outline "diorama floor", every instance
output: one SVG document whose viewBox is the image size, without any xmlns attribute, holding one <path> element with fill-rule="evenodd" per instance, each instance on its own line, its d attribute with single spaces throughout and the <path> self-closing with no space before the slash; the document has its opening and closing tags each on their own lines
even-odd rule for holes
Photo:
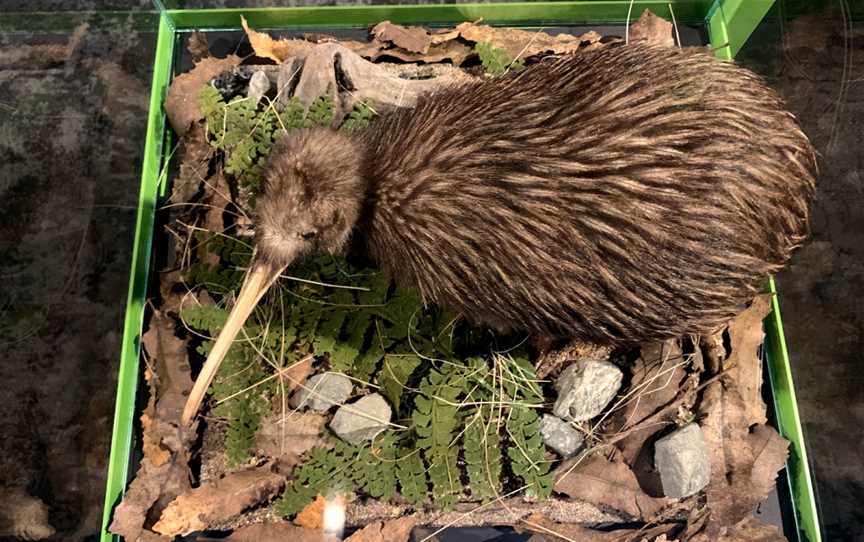
<svg viewBox="0 0 864 542">
<path fill-rule="evenodd" d="M 30 26 L 0 30 L 0 436 L 0 486 L 22 487 L 49 505 L 57 540 L 95 540 L 99 528 L 130 259 L 156 27 L 149 0 L 0 0 L 0 12 L 34 10 L 50 16 L 60 10 L 129 10 L 106 18 L 92 12 L 68 16 L 81 24 L 64 32 L 38 30 L 38 15 Z M 739 60 L 764 75 L 785 97 L 820 153 L 822 171 L 813 223 L 813 236 L 778 279 L 799 402 L 827 540 L 864 540 L 864 447 L 864 367 L 861 360 L 864 325 L 864 213 L 864 23 L 844 21 L 841 10 L 827 10 L 783 25 L 772 12 L 739 56 Z M 206 3 L 212 7 L 242 3 L 225 0 Z M 261 6 L 286 2 L 255 2 Z"/>
</svg>

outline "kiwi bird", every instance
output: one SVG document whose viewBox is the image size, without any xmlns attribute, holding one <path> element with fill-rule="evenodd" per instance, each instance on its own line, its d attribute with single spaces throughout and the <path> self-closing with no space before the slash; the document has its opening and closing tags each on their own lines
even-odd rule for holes
<svg viewBox="0 0 864 542">
<path fill-rule="evenodd" d="M 353 237 L 361 237 L 372 258 L 401 285 L 417 289 L 425 301 L 449 307 L 473 323 L 504 331 L 518 330 L 615 346 L 714 330 L 739 312 L 806 237 L 817 169 L 814 149 L 777 94 L 750 71 L 699 52 L 634 44 L 615 46 L 538 63 L 518 74 L 445 89 L 420 98 L 415 107 L 384 112 L 362 134 L 348 135 L 325 129 L 302 130 L 284 136 L 272 149 L 256 211 L 256 257 L 234 308 L 187 405 L 186 420 L 193 418 L 223 354 L 264 291 L 287 265 L 305 253 L 342 251 Z"/>
</svg>

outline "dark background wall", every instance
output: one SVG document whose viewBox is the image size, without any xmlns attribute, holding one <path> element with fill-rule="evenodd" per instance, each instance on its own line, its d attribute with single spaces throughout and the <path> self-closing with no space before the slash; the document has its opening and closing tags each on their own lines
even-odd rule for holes
<svg viewBox="0 0 864 542">
<path fill-rule="evenodd" d="M 98 530 L 110 436 L 113 402 L 155 36 L 155 20 L 149 0 L 0 0 L 0 486 L 16 485 L 47 502 L 60 541 L 93 538 Z M 861 362 L 864 298 L 859 296 L 864 277 L 864 28 L 862 2 L 834 0 L 812 2 L 809 15 L 790 22 L 780 16 L 808 4 L 798 0 L 781 0 L 741 53 L 739 60 L 763 74 L 787 99 L 821 154 L 821 173 L 811 241 L 778 278 L 801 411 L 828 540 L 864 540 L 864 451 L 864 371 Z M 305 2 L 190 1 L 186 5 L 297 5 Z M 42 23 L 62 10 L 67 29 L 54 32 Z M 10 12 L 24 10 L 43 11 L 24 21 Z M 86 12 L 94 9 L 118 11 L 113 14 Z"/>
</svg>

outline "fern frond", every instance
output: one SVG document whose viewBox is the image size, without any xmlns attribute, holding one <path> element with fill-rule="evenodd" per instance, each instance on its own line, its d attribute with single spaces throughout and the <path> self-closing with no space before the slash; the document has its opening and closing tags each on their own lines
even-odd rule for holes
<svg viewBox="0 0 864 542">
<path fill-rule="evenodd" d="M 422 459 L 418 448 L 412 448 L 400 447 L 397 452 L 397 460 L 395 466 L 395 472 L 401 489 L 400 493 L 407 501 L 416 506 L 422 505 L 427 500 L 428 488 L 428 483 L 425 466 Z"/>
<path fill-rule="evenodd" d="M 190 305 L 181 310 L 180 315 L 183 322 L 191 328 L 206 331 L 211 334 L 216 334 L 221 330 L 227 320 L 228 315 L 228 311 L 214 305 Z"/>
<path fill-rule="evenodd" d="M 498 497 L 501 483 L 500 478 L 502 469 L 498 419 L 497 411 L 489 404 L 475 407 L 472 413 L 467 416 L 468 424 L 465 429 L 463 438 L 464 446 L 464 456 L 471 494 L 477 500 L 488 501 Z"/>
<path fill-rule="evenodd" d="M 375 115 L 374 111 L 367 103 L 359 102 L 354 107 L 345 120 L 340 128 L 340 130 L 351 133 L 355 131 L 365 129 L 369 124 Z"/>
<path fill-rule="evenodd" d="M 405 385 L 410 377 L 421 363 L 421 359 L 417 356 L 413 354 L 403 354 L 405 355 L 393 354 L 385 357 L 383 366 L 379 374 L 378 382 L 381 388 L 381 392 L 389 401 L 392 404 L 395 411 L 399 412 L 402 402 L 402 398 L 405 393 Z"/>
<path fill-rule="evenodd" d="M 483 67 L 486 73 L 492 75 L 502 75 L 509 69 L 515 71 L 519 71 L 524 68 L 524 61 L 520 59 L 514 61 L 504 49 L 494 47 L 490 42 L 479 42 L 475 44 L 474 50 L 480 58 Z"/>
<path fill-rule="evenodd" d="M 452 365 L 445 365 L 441 371 L 431 370 L 427 377 L 421 384 L 420 390 L 422 395 L 415 398 L 415 410 L 412 417 L 418 437 L 417 446 L 422 449 L 432 487 L 432 494 L 435 503 L 443 508 L 451 508 L 461 490 L 460 474 L 457 464 L 458 456 L 457 427 L 461 426 L 462 416 L 457 405 L 458 398 L 465 392 L 464 386 L 467 382 L 462 373 Z"/>
<path fill-rule="evenodd" d="M 397 485 L 395 469 L 396 453 L 395 436 L 391 434 L 384 434 L 359 452 L 357 459 L 353 467 L 354 479 L 358 487 L 373 497 L 388 501 L 392 500 L 396 494 Z"/>
<path fill-rule="evenodd" d="M 333 120 L 333 100 L 328 96 L 321 96 L 311 103 L 306 116 L 304 124 L 305 127 L 326 126 L 330 125 Z"/>
<path fill-rule="evenodd" d="M 527 487 L 526 494 L 538 498 L 548 498 L 551 493 L 553 477 L 550 471 L 551 463 L 546 457 L 546 450 L 539 432 L 539 417 L 535 407 L 543 404 L 542 392 L 536 382 L 537 378 L 533 367 L 527 358 L 519 356 L 509 357 L 498 356 L 497 362 L 505 364 L 505 371 L 514 376 L 503 381 L 506 398 L 512 402 L 507 418 L 506 427 L 510 445 L 507 451 L 513 473 L 524 481 Z"/>
</svg>

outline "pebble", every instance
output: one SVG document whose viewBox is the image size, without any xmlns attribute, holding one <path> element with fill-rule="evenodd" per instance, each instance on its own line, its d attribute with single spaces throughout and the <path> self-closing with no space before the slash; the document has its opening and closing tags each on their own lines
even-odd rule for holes
<svg viewBox="0 0 864 542">
<path fill-rule="evenodd" d="M 263 71 L 255 71 L 252 75 L 249 81 L 247 96 L 254 101 L 256 105 L 260 100 L 270 89 L 271 84 L 267 74 Z"/>
<path fill-rule="evenodd" d="M 392 412 L 390 406 L 380 394 L 376 393 L 366 396 L 351 404 L 341 406 L 336 412 L 328 427 L 338 436 L 349 443 L 356 444 L 370 440 L 386 429 L 391 418 Z"/>
<path fill-rule="evenodd" d="M 555 387 L 558 392 L 558 397 L 553 408 L 554 415 L 567 421 L 583 421 L 591 419 L 600 414 L 616 395 L 621 386 L 623 374 L 617 366 L 607 361 L 585 359 L 581 359 L 565 368 L 555 382 Z"/>
<path fill-rule="evenodd" d="M 333 406 L 342 404 L 353 394 L 353 384 L 348 377 L 340 373 L 323 373 L 312 376 L 292 397 L 291 405 L 296 408 L 307 407 L 311 410 L 321 412 L 329 410 Z"/>
<path fill-rule="evenodd" d="M 548 414 L 544 414 L 539 424 L 539 430 L 545 445 L 552 449 L 564 459 L 572 457 L 583 446 L 583 439 L 580 433 L 569 424 L 557 417 Z"/>
<path fill-rule="evenodd" d="M 710 480 L 711 470 L 709 452 L 700 426 L 695 423 L 691 423 L 658 440 L 655 444 L 655 453 L 654 457 L 655 465 L 660 475 L 664 496 L 672 498 L 683 498 L 695 494 L 707 486 Z"/>
<path fill-rule="evenodd" d="M 226 103 L 235 97 L 244 95 L 254 71 L 248 66 L 238 66 L 215 77 L 211 81 L 212 86 L 219 91 Z"/>
</svg>

